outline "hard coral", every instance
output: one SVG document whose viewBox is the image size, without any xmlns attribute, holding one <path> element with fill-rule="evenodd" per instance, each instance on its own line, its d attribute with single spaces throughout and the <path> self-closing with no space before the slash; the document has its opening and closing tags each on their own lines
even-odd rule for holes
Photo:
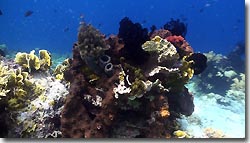
<svg viewBox="0 0 250 143">
<path fill-rule="evenodd" d="M 23 67 L 23 69 L 30 72 L 36 70 L 40 69 L 40 63 L 39 59 L 35 54 L 35 50 L 32 50 L 29 54 L 27 53 L 23 53 L 19 52 L 16 54 L 15 61 L 16 63 Z"/>
<path fill-rule="evenodd" d="M 51 54 L 46 50 L 39 50 L 39 54 L 40 64 L 41 65 L 40 69 L 44 71 L 48 70 L 51 66 L 52 65 L 52 61 Z"/>
<path fill-rule="evenodd" d="M 22 67 L 24 71 L 28 71 L 30 73 L 34 71 L 41 70 L 41 71 L 45 71 L 49 69 L 52 63 L 52 61 L 50 53 L 46 50 L 39 50 L 39 59 L 35 54 L 35 50 L 32 50 L 29 54 L 27 53 L 23 53 L 19 52 L 16 54 L 15 61 L 18 64 Z"/>
<path fill-rule="evenodd" d="M 158 63 L 162 63 L 167 61 L 168 62 L 172 62 L 172 63 L 178 60 L 179 58 L 179 56 L 177 52 L 175 47 L 169 42 L 165 40 L 158 36 L 156 36 L 150 41 L 145 42 L 142 46 L 143 50 L 146 51 L 150 53 L 152 57 L 157 57 Z"/>
</svg>

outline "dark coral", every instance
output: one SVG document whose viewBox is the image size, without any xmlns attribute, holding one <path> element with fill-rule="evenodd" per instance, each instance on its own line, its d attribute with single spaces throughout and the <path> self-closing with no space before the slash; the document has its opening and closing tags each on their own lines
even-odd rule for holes
<svg viewBox="0 0 250 143">
<path fill-rule="evenodd" d="M 172 19 L 163 26 L 164 28 L 165 29 L 170 31 L 173 35 L 185 37 L 187 32 L 187 24 L 183 22 L 182 23 L 179 19 L 175 20 L 172 18 L 170 18 Z"/>
<path fill-rule="evenodd" d="M 180 113 L 184 115 L 189 116 L 193 113 L 194 109 L 194 105 L 193 100 L 194 99 L 193 95 L 189 92 L 188 93 L 188 89 L 185 87 L 183 92 L 176 95 L 177 94 L 168 94 L 169 104 L 170 109 L 176 111 L 176 113 Z"/>
<path fill-rule="evenodd" d="M 137 23 L 133 23 L 127 16 L 120 21 L 120 24 L 118 36 L 124 43 L 124 47 L 122 50 L 122 56 L 126 58 L 127 60 L 132 61 L 137 64 L 142 64 L 147 60 L 148 56 L 148 55 L 143 49 L 142 51 L 141 45 L 148 40 L 149 40 L 148 31 L 146 28 L 142 28 L 141 24 Z"/>
<path fill-rule="evenodd" d="M 194 74 L 197 75 L 201 73 L 206 69 L 207 65 L 207 57 L 204 55 L 200 53 L 194 53 L 192 54 L 185 59 L 188 61 L 192 61 L 190 60 L 194 61 L 194 64 L 192 66 L 194 70 Z"/>
</svg>

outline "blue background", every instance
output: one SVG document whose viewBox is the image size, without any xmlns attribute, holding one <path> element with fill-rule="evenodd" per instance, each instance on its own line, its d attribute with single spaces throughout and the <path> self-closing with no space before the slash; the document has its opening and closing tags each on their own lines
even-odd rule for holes
<svg viewBox="0 0 250 143">
<path fill-rule="evenodd" d="M 0 0 L 0 8 L 3 13 L 0 17 L 0 44 L 6 44 L 9 49 L 13 49 L 19 51 L 29 51 L 36 48 L 45 49 L 50 51 L 64 54 L 70 52 L 73 44 L 77 39 L 77 32 L 79 25 L 81 15 L 83 15 L 86 22 L 92 24 L 104 34 L 118 34 L 119 22 L 123 17 L 128 16 L 134 22 L 140 22 L 143 26 L 148 28 L 154 24 L 159 28 L 172 18 L 179 18 L 185 21 L 188 25 L 188 29 L 186 39 L 196 52 L 203 52 L 214 51 L 218 53 L 226 54 L 232 50 L 237 42 L 245 40 L 245 2 L 242 0 L 159 0 L 124 0 L 120 1 L 116 0 Z M 35 11 L 30 17 L 24 17 L 24 13 L 29 10 Z M 63 31 L 68 28 L 68 31 Z"/>
</svg>

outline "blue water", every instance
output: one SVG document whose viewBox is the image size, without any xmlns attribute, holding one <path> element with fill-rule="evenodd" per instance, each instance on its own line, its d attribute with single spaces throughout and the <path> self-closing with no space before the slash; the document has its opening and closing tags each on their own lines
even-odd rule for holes
<svg viewBox="0 0 250 143">
<path fill-rule="evenodd" d="M 158 28 L 162 26 L 172 18 L 180 18 L 188 24 L 188 29 L 186 37 L 187 40 L 196 52 L 207 52 L 212 50 L 218 53 L 226 54 L 232 50 L 237 42 L 245 40 L 245 2 L 242 0 L 158 0 L 125 0 L 121 1 L 115 0 L 0 0 L 0 10 L 4 13 L 0 17 L 0 44 L 6 44 L 9 49 L 13 49 L 19 51 L 29 51 L 36 48 L 47 49 L 51 52 L 64 53 L 71 52 L 73 42 L 77 41 L 77 32 L 80 20 L 80 16 L 83 15 L 86 22 L 92 24 L 104 34 L 118 34 L 119 22 L 123 17 L 128 16 L 134 22 L 140 22 L 143 26 L 149 28 L 154 23 Z M 28 17 L 24 17 L 24 13 L 29 10 L 35 12 Z"/>
</svg>

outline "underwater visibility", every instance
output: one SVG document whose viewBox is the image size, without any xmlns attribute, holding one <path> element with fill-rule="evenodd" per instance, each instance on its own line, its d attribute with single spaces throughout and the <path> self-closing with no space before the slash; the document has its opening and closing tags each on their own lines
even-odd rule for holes
<svg viewBox="0 0 250 143">
<path fill-rule="evenodd" d="M 186 1 L 166 0 L 141 0 L 133 1 L 125 0 L 121 1 L 109 0 L 76 0 L 72 1 L 60 0 L 0 0 L 0 132 L 0 138 L 154 138 L 169 139 L 184 138 L 246 138 L 245 127 L 246 122 L 245 115 L 245 62 L 245 1 L 231 0 L 229 4 L 226 0 L 190 0 Z"/>
</svg>

